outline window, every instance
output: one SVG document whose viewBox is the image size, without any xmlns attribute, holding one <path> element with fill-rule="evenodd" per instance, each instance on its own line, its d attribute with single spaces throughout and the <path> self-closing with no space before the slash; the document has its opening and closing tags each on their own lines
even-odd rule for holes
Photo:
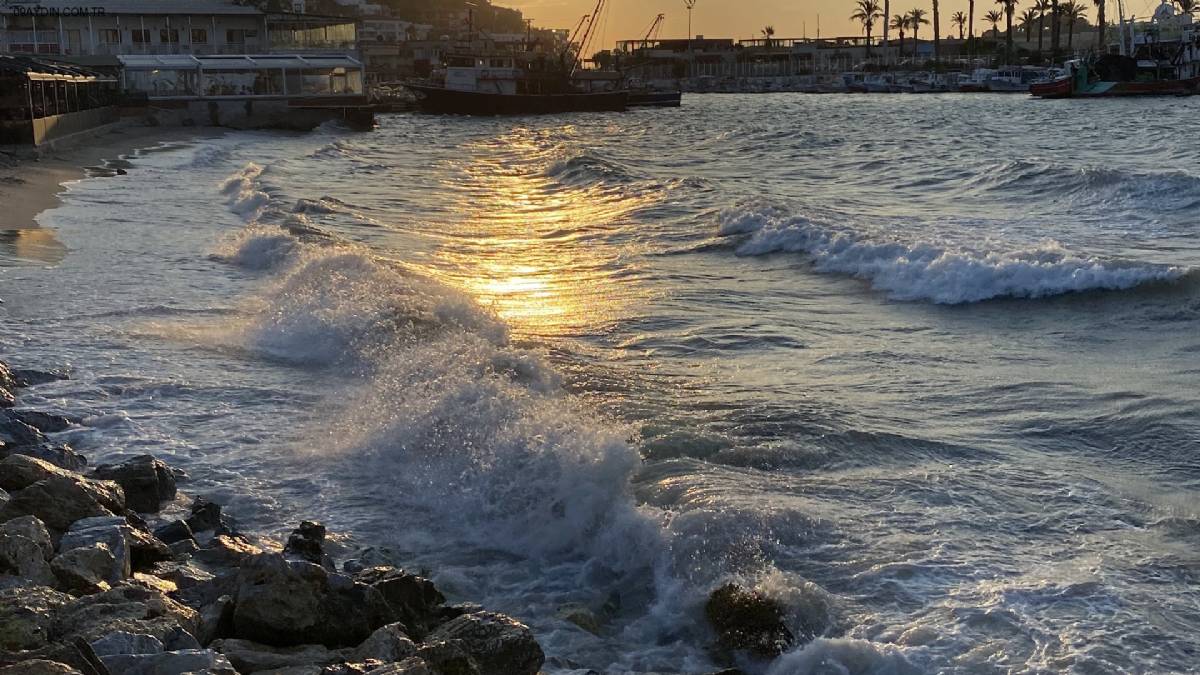
<svg viewBox="0 0 1200 675">
<path fill-rule="evenodd" d="M 246 31 L 241 29 L 227 29 L 226 34 L 226 43 L 231 44 L 244 44 L 246 37 Z"/>
<path fill-rule="evenodd" d="M 102 29 L 98 31 L 98 37 L 100 44 L 109 45 L 117 45 L 121 44 L 121 34 L 119 30 L 113 29 Z"/>
<path fill-rule="evenodd" d="M 133 29 L 131 32 L 131 41 L 135 44 L 151 44 L 150 29 Z"/>
<path fill-rule="evenodd" d="M 191 44 L 208 44 L 208 36 L 207 29 L 191 29 Z"/>
<path fill-rule="evenodd" d="M 179 33 L 178 29 L 164 29 L 166 28 L 160 30 L 160 42 L 163 44 L 179 44 Z"/>
</svg>

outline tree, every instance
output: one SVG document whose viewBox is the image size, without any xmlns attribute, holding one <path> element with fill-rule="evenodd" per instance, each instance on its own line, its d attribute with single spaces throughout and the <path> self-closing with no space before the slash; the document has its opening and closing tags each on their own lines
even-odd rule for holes
<svg viewBox="0 0 1200 675">
<path fill-rule="evenodd" d="M 1075 28 L 1077 22 L 1086 18 L 1086 7 L 1074 0 L 1070 0 L 1060 5 L 1060 13 L 1063 19 L 1067 23 L 1068 35 L 1068 50 L 1073 50 L 1073 35 Z"/>
<path fill-rule="evenodd" d="M 968 18 L 962 11 L 957 11 L 952 15 L 951 20 L 952 24 L 957 26 L 960 40 L 964 40 L 964 33 Z"/>
<path fill-rule="evenodd" d="M 1051 0 L 1051 58 L 1052 62 L 1057 62 L 1059 55 L 1061 40 L 1061 12 L 1062 8 L 1059 0 Z"/>
<path fill-rule="evenodd" d="M 909 26 L 909 18 L 905 15 L 897 14 L 892 16 L 889 26 L 899 32 L 899 48 L 900 56 L 903 57 L 903 51 L 905 31 Z"/>
<path fill-rule="evenodd" d="M 934 37 L 934 54 L 935 62 L 940 62 L 940 38 L 939 7 L 938 0 L 932 0 L 932 12 Z"/>
<path fill-rule="evenodd" d="M 1026 32 L 1026 43 L 1031 42 L 1032 36 L 1032 31 L 1037 24 L 1039 19 L 1039 13 L 1036 5 L 1025 9 L 1020 18 L 1021 26 Z"/>
<path fill-rule="evenodd" d="M 913 34 L 913 55 L 916 56 L 919 43 L 918 37 L 920 25 L 924 24 L 928 26 L 929 22 L 926 18 L 926 10 L 919 8 L 914 8 L 908 12 L 908 20 L 909 26 L 912 30 Z"/>
<path fill-rule="evenodd" d="M 992 28 L 993 38 L 998 37 L 998 25 L 1003 19 L 1003 13 L 998 10 L 990 10 L 985 16 L 985 20 L 991 24 Z"/>
<path fill-rule="evenodd" d="M 1108 52 L 1105 40 L 1105 0 L 1092 0 L 1097 7 L 1097 52 L 1102 53 Z"/>
<path fill-rule="evenodd" d="M 1015 9 L 1018 0 L 995 0 L 995 3 L 1002 6 L 1006 22 L 1006 62 L 1011 63 L 1013 55 L 1013 17 Z"/>
<path fill-rule="evenodd" d="M 1194 14 L 1197 9 L 1197 0 L 1174 0 L 1174 4 L 1176 4 L 1181 12 L 1187 14 Z"/>
<path fill-rule="evenodd" d="M 772 46 L 773 38 L 776 32 L 773 25 L 767 25 L 760 31 L 764 38 L 766 46 L 768 49 Z"/>
<path fill-rule="evenodd" d="M 1044 22 L 1046 12 L 1051 10 L 1052 6 L 1049 0 L 1036 0 L 1035 7 L 1038 12 L 1038 32 L 1039 30 L 1038 48 L 1039 60 L 1042 50 L 1043 44 Z"/>
<path fill-rule="evenodd" d="M 975 0 L 969 0 L 968 21 L 968 36 L 974 39 L 974 18 Z"/>
<path fill-rule="evenodd" d="M 872 31 L 875 21 L 881 17 L 881 11 L 877 0 L 857 0 L 855 11 L 851 14 L 850 19 L 862 23 L 867 40 L 867 53 L 870 54 L 871 45 L 870 44 Z"/>
</svg>

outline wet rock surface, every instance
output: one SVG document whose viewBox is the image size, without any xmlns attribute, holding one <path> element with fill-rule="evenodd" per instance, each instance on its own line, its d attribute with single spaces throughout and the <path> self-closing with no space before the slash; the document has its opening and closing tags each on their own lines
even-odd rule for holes
<svg viewBox="0 0 1200 675">
<path fill-rule="evenodd" d="M 340 573 L 330 552 L 325 525 L 303 520 L 282 545 L 239 532 L 217 501 L 196 495 L 182 514 L 177 483 L 187 477 L 149 454 L 99 466 L 84 476 L 85 460 L 64 445 L 54 446 L 45 435 L 67 430 L 72 421 L 54 414 L 12 409 L 0 395 L 0 554 L 0 675 L 153 675 L 271 673 L 284 675 L 534 675 L 545 659 L 529 628 L 513 618 L 471 605 L 449 605 L 431 580 L 385 564 L 369 550 Z M 56 374 L 16 373 L 0 363 L 0 393 L 59 379 Z"/>
<path fill-rule="evenodd" d="M 725 650 L 744 650 L 759 657 L 772 657 L 784 652 L 794 644 L 795 638 L 784 621 L 785 609 L 780 603 L 758 592 L 733 584 L 726 584 L 712 592 L 705 606 L 705 616 L 717 635 L 718 645 Z"/>
</svg>

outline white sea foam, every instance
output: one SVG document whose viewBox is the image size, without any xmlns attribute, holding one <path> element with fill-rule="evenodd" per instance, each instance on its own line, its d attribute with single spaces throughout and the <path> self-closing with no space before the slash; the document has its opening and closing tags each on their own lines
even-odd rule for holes
<svg viewBox="0 0 1200 675">
<path fill-rule="evenodd" d="M 970 303 L 999 297 L 1038 298 L 1079 291 L 1128 289 L 1142 284 L 1180 279 L 1188 270 L 1179 267 L 1117 262 L 1072 252 L 1052 240 L 1028 247 L 1005 250 L 973 249 L 955 245 L 903 241 L 797 216 L 789 216 L 769 207 L 749 210 L 733 209 L 721 213 L 719 235 L 750 234 L 737 248 L 738 255 L 755 256 L 779 252 L 798 252 L 810 255 L 816 271 L 845 274 L 868 280 L 876 288 L 899 300 L 924 300 L 944 304 Z"/>
<path fill-rule="evenodd" d="M 256 218 L 270 201 L 270 197 L 261 187 L 259 180 L 265 168 L 255 163 L 249 162 L 242 169 L 227 179 L 222 186 L 222 193 L 226 195 L 231 210 L 249 220 Z"/>
<path fill-rule="evenodd" d="M 924 671 L 908 659 L 900 648 L 864 640 L 848 639 L 830 639 L 818 638 L 804 647 L 784 655 L 777 659 L 767 671 L 766 675 L 921 675 Z"/>
</svg>

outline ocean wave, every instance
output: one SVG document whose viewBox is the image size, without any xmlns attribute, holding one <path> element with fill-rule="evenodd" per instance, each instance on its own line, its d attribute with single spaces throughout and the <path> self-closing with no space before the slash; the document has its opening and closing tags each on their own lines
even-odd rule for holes
<svg viewBox="0 0 1200 675">
<path fill-rule="evenodd" d="M 617 162 L 588 153 L 584 153 L 552 163 L 544 172 L 545 176 L 567 184 L 575 184 L 599 182 L 608 182 L 623 183 L 635 180 L 639 177 L 629 168 Z"/>
<path fill-rule="evenodd" d="M 249 162 L 240 170 L 226 179 L 222 185 L 221 190 L 226 197 L 231 210 L 249 221 L 256 218 L 270 201 L 270 196 L 261 187 L 259 180 L 264 171 L 263 167 L 253 162 Z"/>
<path fill-rule="evenodd" d="M 894 646 L 856 639 L 828 639 L 818 638 L 806 646 L 782 656 L 774 662 L 765 675 L 921 675 L 925 671 L 910 661 L 901 649 Z"/>
<path fill-rule="evenodd" d="M 1079 166 L 1021 160 L 1009 160 L 991 170 L 979 172 L 969 186 L 978 190 L 1003 193 L 1008 196 L 1015 194 L 1025 196 L 1053 195 L 1057 198 L 1072 198 L 1104 208 L 1120 207 L 1137 208 L 1152 205 L 1155 212 L 1187 210 L 1194 209 L 1200 201 L 1200 177 L 1181 171 L 1137 171 L 1099 166 Z"/>
<path fill-rule="evenodd" d="M 875 289 L 887 292 L 892 299 L 950 304 L 970 303 L 996 298 L 1037 298 L 1090 290 L 1122 290 L 1149 283 L 1175 281 L 1188 274 L 1187 268 L 1110 260 L 1072 252 L 1053 240 L 1019 249 L 977 249 L 924 242 L 907 242 L 883 236 L 866 234 L 799 216 L 791 216 L 776 207 L 749 209 L 731 209 L 720 213 L 718 231 L 720 235 L 750 235 L 735 248 L 738 255 L 757 256 L 780 252 L 805 253 L 811 257 L 816 271 L 844 274 L 868 280 Z"/>
</svg>

